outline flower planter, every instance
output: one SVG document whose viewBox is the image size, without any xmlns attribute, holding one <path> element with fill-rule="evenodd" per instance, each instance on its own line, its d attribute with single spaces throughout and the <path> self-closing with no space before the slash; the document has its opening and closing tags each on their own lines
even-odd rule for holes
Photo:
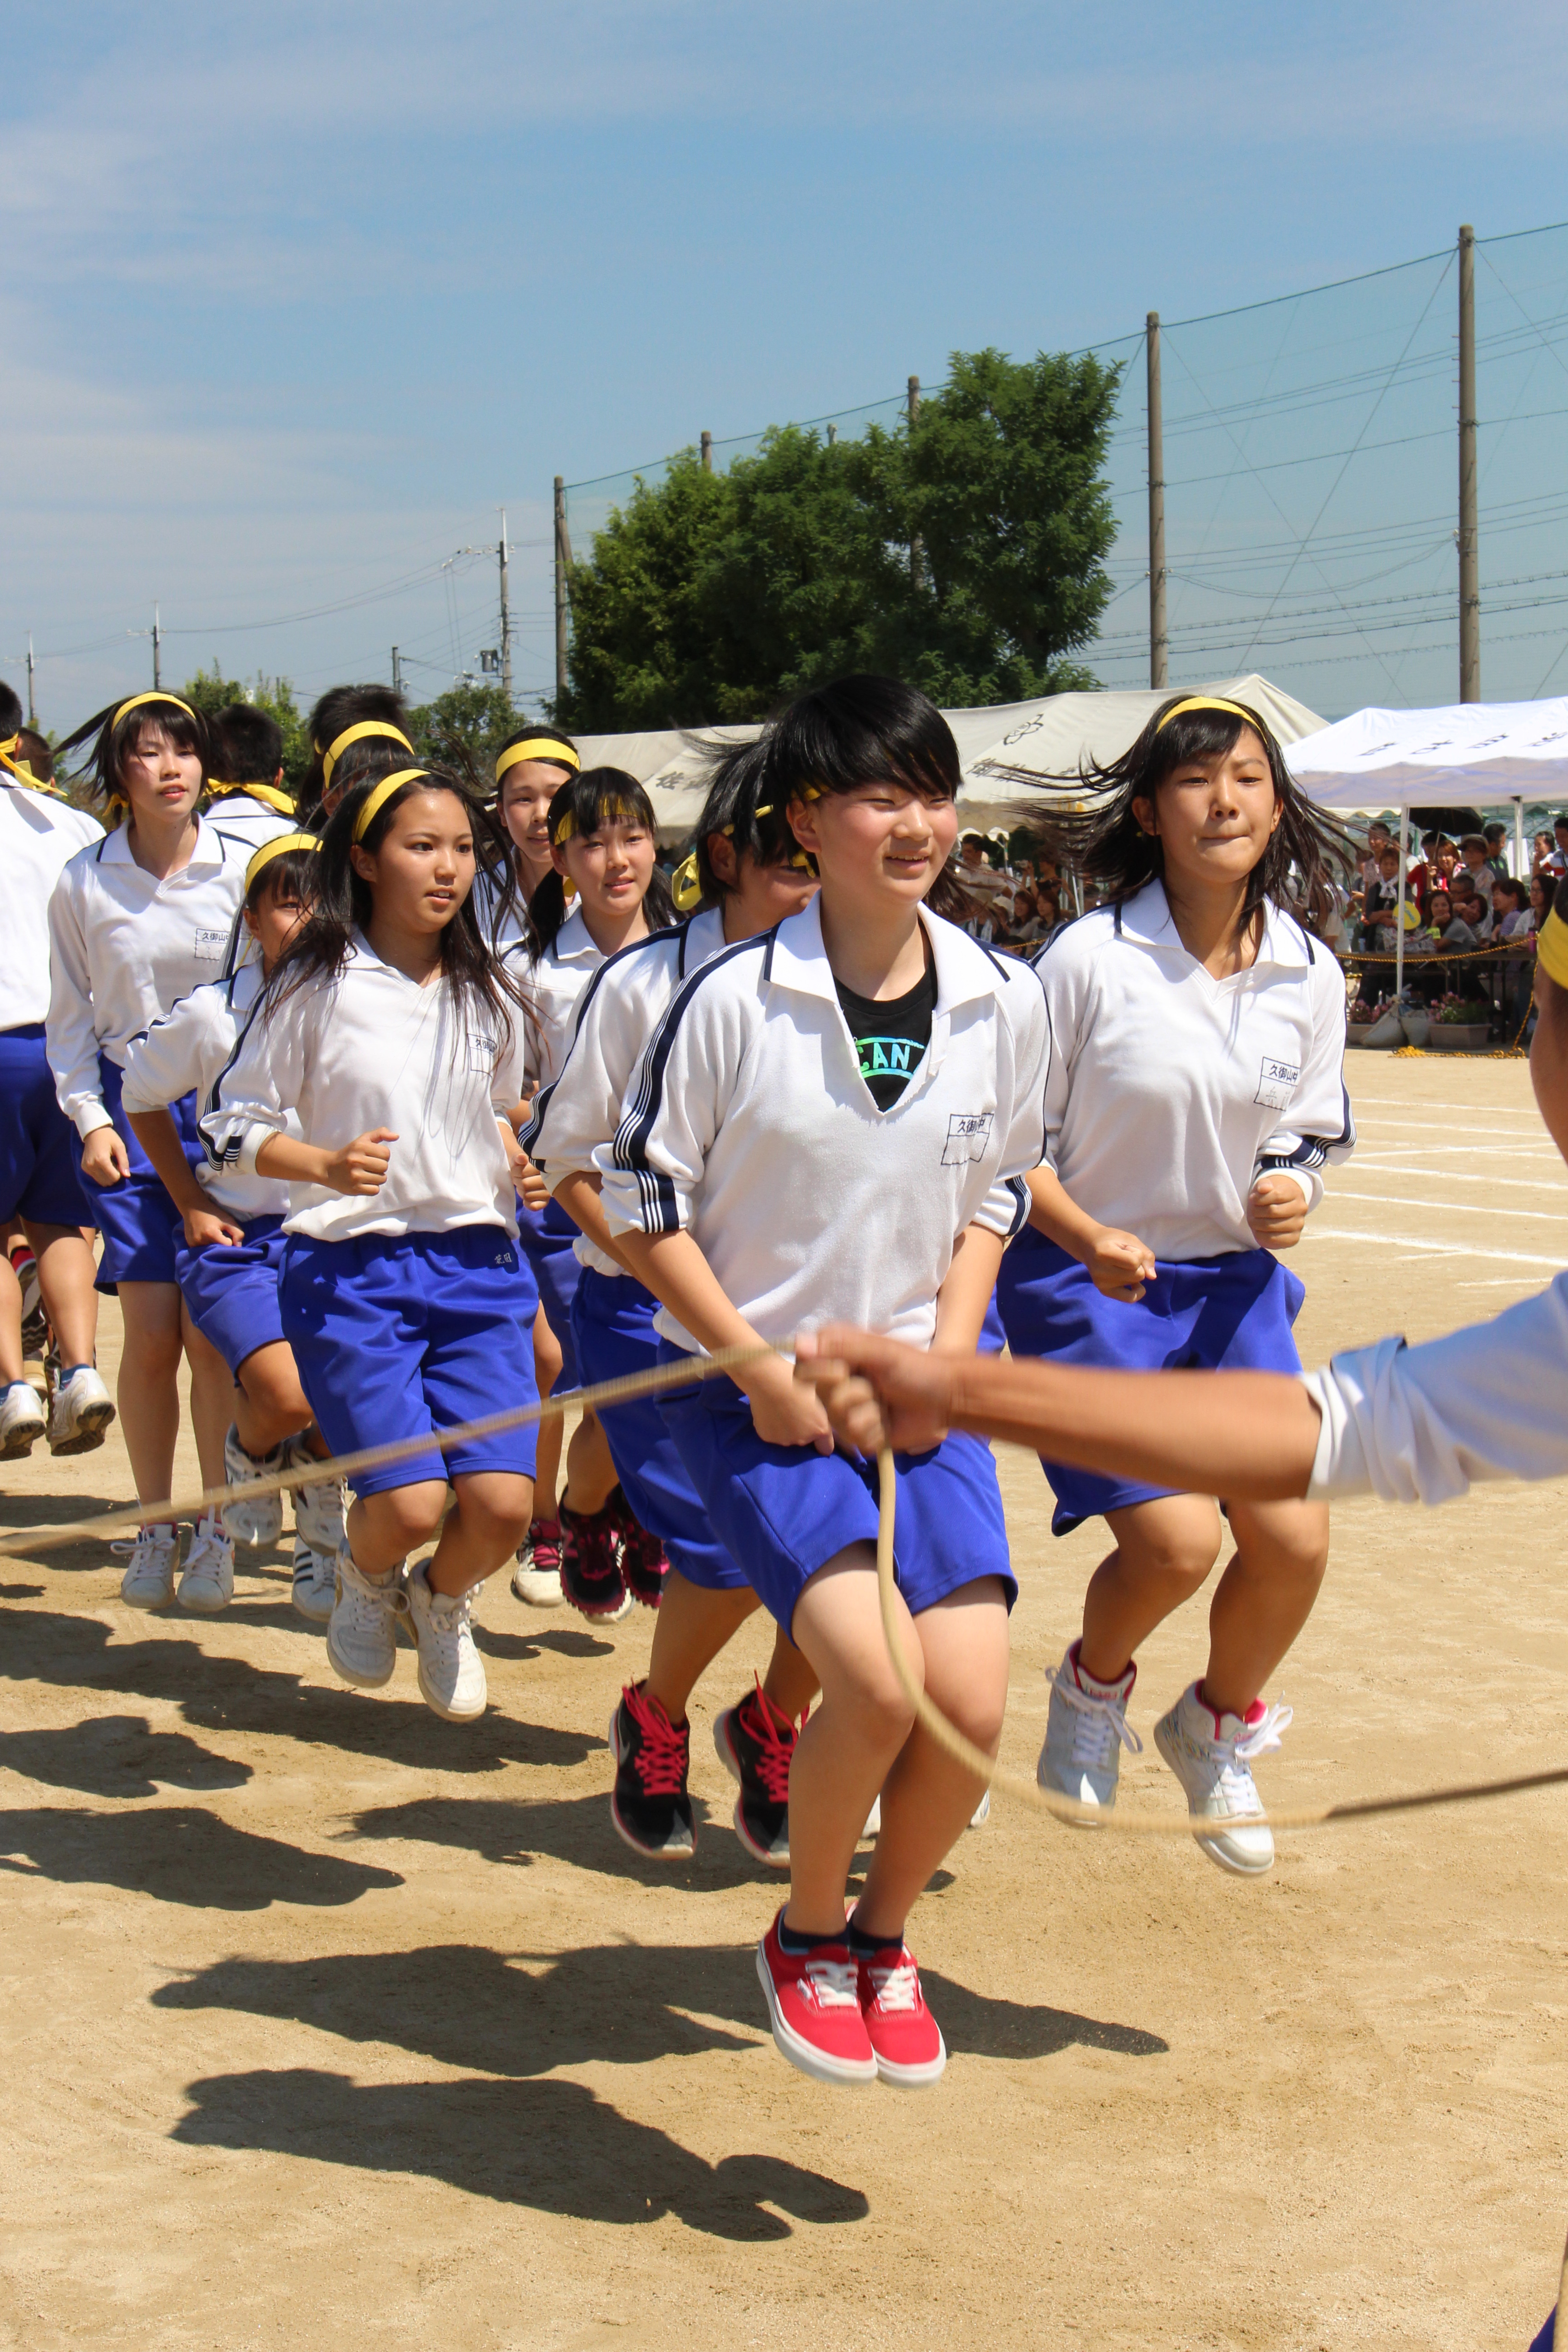
<svg viewBox="0 0 1568 2352">
<path fill-rule="evenodd" d="M 1350 1045 L 1355 1046 L 1363 1046 L 1372 1030 L 1377 1024 L 1371 1023 L 1357 1023 L 1347 1024 L 1347 1040 Z"/>
<path fill-rule="evenodd" d="M 1401 1014 L 1401 1023 L 1405 1041 L 1411 1047 L 1425 1048 L 1428 1046 L 1433 1025 L 1427 1014 L 1406 1012 Z"/>
<path fill-rule="evenodd" d="M 1428 1050 L 1446 1052 L 1480 1052 L 1488 1049 L 1489 1026 L 1486 1024 L 1456 1024 L 1435 1022 L 1431 1024 L 1428 1041 Z"/>
</svg>

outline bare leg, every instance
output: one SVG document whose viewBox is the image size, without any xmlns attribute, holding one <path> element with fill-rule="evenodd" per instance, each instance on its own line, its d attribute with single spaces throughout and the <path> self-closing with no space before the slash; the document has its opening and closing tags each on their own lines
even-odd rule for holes
<svg viewBox="0 0 1568 2352">
<path fill-rule="evenodd" d="M 446 1481 L 435 1479 L 354 1498 L 346 1517 L 346 1535 L 352 1559 L 363 1574 L 374 1580 L 384 1576 L 440 1528 L 447 1499 Z"/>
<path fill-rule="evenodd" d="M 523 1475 L 500 1472 L 458 1474 L 454 1480 L 458 1501 L 444 1521 L 437 1547 L 426 1572 L 430 1591 L 456 1596 L 495 1572 L 511 1556 L 530 1524 L 534 1489 L 532 1482 Z"/>
<path fill-rule="evenodd" d="M 118 1411 L 139 1498 L 144 1506 L 169 1497 L 173 1479 L 174 1451 L 180 1419 L 177 1378 L 181 1358 L 182 1300 L 175 1285 L 155 1282 L 121 1282 L 117 1287 L 124 1328 L 117 1391 Z"/>
<path fill-rule="evenodd" d="M 21 1287 L 5 1250 L 0 1248 L 0 1385 L 21 1381 L 25 1377 L 21 1334 L 22 1312 Z"/>
<path fill-rule="evenodd" d="M 60 1364 L 64 1369 L 94 1362 L 98 1317 L 94 1254 L 79 1227 L 25 1223 L 24 1229 L 34 1250 L 44 1304 L 54 1332 Z"/>
<path fill-rule="evenodd" d="M 776 1630 L 773 1655 L 762 1684 L 764 1694 L 776 1710 L 796 1722 L 816 1698 L 820 1686 L 815 1667 L 781 1628 Z"/>
<path fill-rule="evenodd" d="M 572 1437 L 567 1451 L 566 1504 L 574 1511 L 586 1517 L 603 1509 L 618 1479 L 602 1426 L 595 1413 L 585 1410 Z"/>
<path fill-rule="evenodd" d="M 1263 1504 L 1230 1505 L 1229 1517 L 1237 1549 L 1220 1580 L 1211 1605 L 1209 1665 L 1199 1694 L 1212 1708 L 1244 1716 L 1300 1632 L 1313 1606 L 1326 1570 L 1329 1540 L 1328 1506 L 1294 1500 Z"/>
<path fill-rule="evenodd" d="M 243 1360 L 236 1379 L 232 1399 L 234 1423 L 242 1446 L 256 1458 L 270 1454 L 286 1438 L 302 1431 L 307 1432 L 311 1451 L 324 1458 L 326 1445 L 313 1427 L 311 1410 L 302 1390 L 290 1347 L 283 1340 L 256 1349 Z"/>
<path fill-rule="evenodd" d="M 212 1488 L 225 1484 L 224 1442 L 232 1416 L 234 1381 L 222 1357 L 198 1328 L 181 1302 L 181 1333 L 183 1347 L 190 1365 L 190 1397 L 192 1420 L 204 1487 Z"/>
<path fill-rule="evenodd" d="M 646 1696 L 661 1706 L 672 1726 L 683 1724 L 690 1694 L 700 1675 L 760 1603 L 750 1588 L 715 1590 L 693 1585 L 672 1566 L 666 1579 L 662 1601 L 656 1618 L 648 1667 L 643 1688 Z"/>
<path fill-rule="evenodd" d="M 1216 1503 L 1205 1496 L 1183 1495 L 1155 1499 L 1105 1515 L 1118 1547 L 1096 1570 L 1086 1596 L 1079 1657 L 1084 1669 L 1098 1681 L 1114 1682 L 1123 1674 L 1146 1635 L 1199 1590 L 1212 1570 L 1220 1546 L 1220 1521 Z"/>
<path fill-rule="evenodd" d="M 534 1489 L 534 1516 L 548 1521 L 556 1518 L 557 1491 L 563 1440 L 563 1419 L 553 1414 L 540 1423 Z M 532 1324 L 536 1385 L 542 1400 L 549 1396 L 563 1368 L 563 1351 L 541 1307 Z"/>
</svg>

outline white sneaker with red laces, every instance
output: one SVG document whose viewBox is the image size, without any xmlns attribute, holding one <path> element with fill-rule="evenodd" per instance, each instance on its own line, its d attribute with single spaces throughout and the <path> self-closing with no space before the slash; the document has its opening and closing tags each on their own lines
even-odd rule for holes
<svg viewBox="0 0 1568 2352">
<path fill-rule="evenodd" d="M 860 2005 L 879 2078 L 898 2087 L 915 2089 L 934 2084 L 945 2068 L 947 2054 L 942 2032 L 925 2003 L 916 1962 L 905 1942 L 896 1948 L 858 1957 Z"/>
<path fill-rule="evenodd" d="M 773 2039 L 781 2053 L 800 2071 L 825 2083 L 843 2086 L 868 2084 L 877 2080 L 879 2066 L 862 2012 L 858 1965 L 845 1938 L 814 1945 L 803 1954 L 787 1952 L 779 1940 L 782 1909 L 757 1948 L 756 1970 L 767 2000 Z"/>
</svg>

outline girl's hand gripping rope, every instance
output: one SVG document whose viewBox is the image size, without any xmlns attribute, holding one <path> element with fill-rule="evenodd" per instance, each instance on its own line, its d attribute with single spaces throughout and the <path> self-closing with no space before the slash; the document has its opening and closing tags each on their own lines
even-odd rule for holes
<svg viewBox="0 0 1568 2352">
<path fill-rule="evenodd" d="M 795 1381 L 814 1387 L 835 1434 L 868 1459 L 884 1447 L 911 1452 L 928 1442 L 931 1426 L 947 1427 L 952 1421 L 955 1375 L 959 1361 L 846 1326 L 829 1326 L 817 1332 L 801 1331 L 795 1340 Z"/>
</svg>

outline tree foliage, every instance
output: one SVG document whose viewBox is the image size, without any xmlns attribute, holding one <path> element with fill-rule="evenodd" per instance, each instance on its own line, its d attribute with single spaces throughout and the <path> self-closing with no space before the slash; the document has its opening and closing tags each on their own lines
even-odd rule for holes
<svg viewBox="0 0 1568 2352">
<path fill-rule="evenodd" d="M 574 572 L 571 680 L 557 718 L 583 728 L 613 730 L 755 719 L 802 687 L 858 667 L 901 674 L 948 705 L 1014 699 L 1095 682 L 1069 656 L 1091 638 L 1110 587 L 1102 565 L 1115 535 L 1103 466 L 1120 371 L 1093 359 L 1045 355 L 1019 363 L 991 351 L 952 356 L 949 383 L 923 404 L 917 423 L 835 445 L 798 426 L 774 430 L 723 475 L 705 473 L 694 451 L 682 452 L 656 486 L 641 480 Z"/>
<path fill-rule="evenodd" d="M 298 793 L 311 758 L 311 749 L 290 681 L 282 677 L 268 678 L 259 674 L 250 686 L 223 677 L 216 658 L 210 670 L 199 670 L 179 689 L 183 699 L 209 717 L 230 706 L 247 701 L 266 711 L 279 725 L 284 740 L 283 764 L 286 787 Z M 258 779 L 228 779 L 232 781 L 262 781 Z"/>
<path fill-rule="evenodd" d="M 410 733 L 419 760 L 442 764 L 469 765 L 487 784 L 493 773 L 493 761 L 501 745 L 520 724 L 520 717 L 500 686 L 457 683 L 427 704 L 412 709 Z"/>
</svg>

